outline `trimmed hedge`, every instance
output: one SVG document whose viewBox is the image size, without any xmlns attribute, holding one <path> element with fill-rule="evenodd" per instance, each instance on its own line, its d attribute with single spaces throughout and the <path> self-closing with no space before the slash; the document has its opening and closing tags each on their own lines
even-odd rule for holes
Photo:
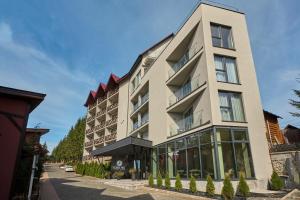
<svg viewBox="0 0 300 200">
<path fill-rule="evenodd" d="M 78 163 L 75 170 L 77 174 L 85 175 L 90 176 L 96 177 L 99 178 L 109 178 L 110 174 L 110 166 L 109 164 L 105 164 L 94 162 L 90 162 L 92 163 Z"/>
</svg>

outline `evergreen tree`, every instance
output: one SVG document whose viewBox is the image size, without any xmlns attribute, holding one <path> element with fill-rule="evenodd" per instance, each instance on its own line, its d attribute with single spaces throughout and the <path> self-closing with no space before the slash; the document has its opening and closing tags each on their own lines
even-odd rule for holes
<svg viewBox="0 0 300 200">
<path fill-rule="evenodd" d="M 166 173 L 165 178 L 165 185 L 166 189 L 170 189 L 171 187 L 171 183 L 170 178 L 168 173 Z"/>
<path fill-rule="evenodd" d="M 298 110 L 300 111 L 300 90 L 298 90 L 294 89 L 293 91 L 296 96 L 296 97 L 299 99 L 295 100 L 290 99 L 289 102 L 290 104 Z M 300 112 L 291 112 L 292 115 L 296 117 L 300 117 Z M 297 77 L 297 82 L 300 83 L 300 76 L 298 79 Z"/>
<path fill-rule="evenodd" d="M 161 172 L 158 172 L 157 179 L 157 187 L 160 188 L 162 187 L 162 177 L 160 173 Z"/>
<path fill-rule="evenodd" d="M 154 181 L 153 176 L 151 173 L 148 179 L 148 183 L 150 187 L 153 187 L 154 185 Z"/>
<path fill-rule="evenodd" d="M 282 180 L 274 170 L 273 173 L 271 177 L 271 189 L 274 190 L 281 190 L 283 188 L 284 184 Z"/>
<path fill-rule="evenodd" d="M 212 179 L 210 175 L 207 175 L 207 178 L 206 191 L 207 196 L 212 197 L 215 195 L 215 187 Z"/>
<path fill-rule="evenodd" d="M 181 179 L 179 174 L 177 174 L 176 177 L 175 186 L 175 190 L 178 191 L 182 190 L 182 186 Z"/>
<path fill-rule="evenodd" d="M 189 186 L 190 192 L 195 193 L 197 192 L 196 180 L 195 179 L 193 176 L 191 176 Z"/>
<path fill-rule="evenodd" d="M 231 182 L 230 177 L 227 175 L 226 174 L 224 181 L 223 182 L 223 186 L 222 191 L 221 193 L 224 199 L 226 200 L 230 200 L 234 198 L 234 189 Z"/>
<path fill-rule="evenodd" d="M 249 186 L 248 185 L 243 174 L 244 173 L 240 173 L 239 182 L 237 188 L 237 194 L 243 197 L 248 197 L 250 192 Z"/>
</svg>

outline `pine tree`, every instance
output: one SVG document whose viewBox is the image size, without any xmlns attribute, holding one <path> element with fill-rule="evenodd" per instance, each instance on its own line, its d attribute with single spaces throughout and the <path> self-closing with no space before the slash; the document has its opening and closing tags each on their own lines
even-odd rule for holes
<svg viewBox="0 0 300 200">
<path fill-rule="evenodd" d="M 189 186 L 190 192 L 195 193 L 197 192 L 196 180 L 195 179 L 193 176 L 191 176 Z"/>
<path fill-rule="evenodd" d="M 215 187 L 212 179 L 210 175 L 207 175 L 206 191 L 207 196 L 212 197 L 215 195 Z"/>
<path fill-rule="evenodd" d="M 170 189 L 171 187 L 171 183 L 170 178 L 168 173 L 166 173 L 165 178 L 165 185 L 166 189 Z"/>
<path fill-rule="evenodd" d="M 181 179 L 179 174 L 177 174 L 176 177 L 175 186 L 175 190 L 178 191 L 182 190 L 182 186 Z"/>
<path fill-rule="evenodd" d="M 294 89 L 293 91 L 296 96 L 297 98 L 298 96 L 298 100 L 294 100 L 290 99 L 289 102 L 290 104 L 298 110 L 300 110 L 300 90 L 298 90 Z M 300 112 L 291 112 L 292 116 L 299 117 L 300 117 Z M 300 83 L 300 76 L 298 79 L 297 77 L 297 82 Z"/>
<path fill-rule="evenodd" d="M 158 172 L 157 179 L 157 187 L 160 188 L 162 187 L 162 177 L 160 173 L 161 172 Z"/>
<path fill-rule="evenodd" d="M 151 173 L 148 179 L 148 185 L 151 187 L 155 186 L 154 185 L 154 181 L 153 176 Z"/>
<path fill-rule="evenodd" d="M 230 200 L 234 198 L 234 189 L 231 182 L 230 177 L 227 175 L 226 174 L 224 181 L 223 182 L 223 186 L 222 191 L 221 193 L 224 199 L 226 200 Z"/>
<path fill-rule="evenodd" d="M 274 170 L 273 173 L 271 177 L 271 189 L 274 190 L 281 190 L 283 188 L 284 184 L 282 180 Z"/>
<path fill-rule="evenodd" d="M 248 197 L 250 192 L 249 186 L 248 185 L 243 174 L 244 173 L 240 173 L 239 182 L 237 188 L 237 194 L 243 197 Z"/>
</svg>

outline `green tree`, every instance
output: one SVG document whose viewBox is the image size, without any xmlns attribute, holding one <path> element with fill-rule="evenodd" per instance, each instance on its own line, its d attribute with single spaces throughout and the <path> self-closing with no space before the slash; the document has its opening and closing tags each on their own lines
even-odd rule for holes
<svg viewBox="0 0 300 200">
<path fill-rule="evenodd" d="M 148 179 L 148 183 L 150 187 L 153 187 L 154 185 L 154 179 L 152 174 L 151 173 Z"/>
<path fill-rule="evenodd" d="M 191 176 L 189 186 L 190 192 L 195 193 L 197 192 L 196 180 L 195 179 L 193 176 Z"/>
<path fill-rule="evenodd" d="M 289 99 L 289 103 L 298 110 L 300 110 L 300 90 L 294 89 L 293 91 L 297 98 L 298 98 L 297 100 Z M 300 117 L 300 112 L 291 112 L 292 116 L 299 117 Z M 298 79 L 297 77 L 297 82 L 300 83 L 300 76 Z"/>
<path fill-rule="evenodd" d="M 281 190 L 283 188 L 284 184 L 282 180 L 274 170 L 271 177 L 271 189 L 274 190 Z"/>
<path fill-rule="evenodd" d="M 207 196 L 212 197 L 215 195 L 215 187 L 212 179 L 210 175 L 207 175 L 206 191 Z"/>
<path fill-rule="evenodd" d="M 243 173 L 240 173 L 239 182 L 237 188 L 237 194 L 243 197 L 248 197 L 250 193 L 250 190 L 248 185 L 246 181 Z"/>
<path fill-rule="evenodd" d="M 221 193 L 224 199 L 226 200 L 230 200 L 234 198 L 234 189 L 231 182 L 230 177 L 227 175 L 226 175 L 224 180 L 223 183 L 223 187 Z"/>
<path fill-rule="evenodd" d="M 178 191 L 182 190 L 182 184 L 181 179 L 179 174 L 177 174 L 176 177 L 175 186 L 175 190 Z"/>
<path fill-rule="evenodd" d="M 162 177 L 160 173 L 161 172 L 158 172 L 157 179 L 157 187 L 160 188 L 162 187 Z"/>
<path fill-rule="evenodd" d="M 165 178 L 165 185 L 166 189 L 170 189 L 171 187 L 171 183 L 170 178 L 168 173 L 166 173 Z"/>
</svg>

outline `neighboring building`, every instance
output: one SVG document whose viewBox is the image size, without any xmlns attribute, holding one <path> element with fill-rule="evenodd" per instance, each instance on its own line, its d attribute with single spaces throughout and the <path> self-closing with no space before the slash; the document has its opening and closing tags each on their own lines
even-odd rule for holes
<svg viewBox="0 0 300 200">
<path fill-rule="evenodd" d="M 300 129 L 292 125 L 288 124 L 282 131 L 286 139 L 287 143 L 288 144 L 300 144 Z"/>
<path fill-rule="evenodd" d="M 135 167 L 144 179 L 150 171 L 156 176 L 158 169 L 162 173 L 168 172 L 172 179 L 178 172 L 182 178 L 187 178 L 192 174 L 198 179 L 205 179 L 209 173 L 215 180 L 222 180 L 226 173 L 231 173 L 233 180 L 238 178 L 239 172 L 243 172 L 248 179 L 257 179 L 264 182 L 271 176 L 272 168 L 265 132 L 264 120 L 258 87 L 245 18 L 243 13 L 226 8 L 201 3 L 183 25 L 176 34 L 172 34 L 138 56 L 133 66 L 127 74 L 121 78 L 114 75 L 110 76 L 107 84 L 100 83 L 97 91 L 91 91 L 85 104 L 88 108 L 87 115 L 85 143 L 83 156 L 84 160 L 101 158 L 106 156 L 111 158 L 113 169 L 118 170 L 123 170 L 127 173 L 129 168 Z"/>
<path fill-rule="evenodd" d="M 266 130 L 266 136 L 270 149 L 273 145 L 284 144 L 285 144 L 285 140 L 279 125 L 278 118 L 283 118 L 279 116 L 265 110 L 263 111 L 264 115 Z"/>
<path fill-rule="evenodd" d="M 0 199 L 9 199 L 12 197 L 16 178 L 15 175 L 18 167 L 25 136 L 26 128 L 29 114 L 44 100 L 45 94 L 38 93 L 21 90 L 10 88 L 0 86 L 0 150 L 1 154 L 0 159 L 0 175 L 2 183 L 0 189 Z"/>
</svg>

